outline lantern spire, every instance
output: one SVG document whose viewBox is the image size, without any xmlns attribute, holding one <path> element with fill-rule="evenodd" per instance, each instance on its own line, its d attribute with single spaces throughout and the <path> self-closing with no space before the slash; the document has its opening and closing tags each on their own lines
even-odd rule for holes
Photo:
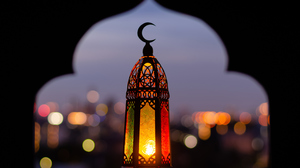
<svg viewBox="0 0 300 168">
<path fill-rule="evenodd" d="M 140 40 L 146 43 L 143 49 L 143 55 L 146 56 L 152 56 L 153 54 L 153 49 L 151 45 L 149 44 L 154 41 L 155 41 L 155 39 L 151 40 L 148 40 L 143 37 L 142 32 L 145 26 L 146 27 L 148 25 L 152 25 L 156 26 L 154 24 L 149 22 L 146 22 L 140 26 L 137 33 L 139 38 L 140 38 Z"/>
</svg>

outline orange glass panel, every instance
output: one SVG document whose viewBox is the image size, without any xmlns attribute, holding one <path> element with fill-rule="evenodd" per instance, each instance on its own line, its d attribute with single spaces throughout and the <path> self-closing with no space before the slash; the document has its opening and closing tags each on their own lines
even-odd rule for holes
<svg viewBox="0 0 300 168">
<path fill-rule="evenodd" d="M 156 150 L 155 143 L 155 110 L 151 108 L 151 107 L 148 102 L 147 102 L 140 112 L 140 123 L 139 142 L 139 153 L 145 160 L 147 162 L 151 156 L 155 154 Z"/>
</svg>

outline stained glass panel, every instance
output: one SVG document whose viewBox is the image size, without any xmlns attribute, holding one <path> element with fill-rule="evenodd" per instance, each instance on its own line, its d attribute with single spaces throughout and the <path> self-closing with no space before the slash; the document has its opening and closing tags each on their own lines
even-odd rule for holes
<svg viewBox="0 0 300 168">
<path fill-rule="evenodd" d="M 163 102 L 161 107 L 161 144 L 162 160 L 162 164 L 170 164 L 170 137 L 169 130 L 170 132 L 169 125 L 169 114 L 168 110 L 166 106 L 168 106 L 168 102 Z"/>
<path fill-rule="evenodd" d="M 144 164 L 148 162 L 150 157 L 155 154 L 156 150 L 155 143 L 155 110 L 152 108 L 151 107 L 148 102 L 147 102 L 145 106 L 141 109 L 140 114 L 140 123 L 139 142 L 139 155 L 145 159 L 145 163 L 141 163 L 139 164 Z"/>
<path fill-rule="evenodd" d="M 125 159 L 124 157 L 124 162 L 131 162 L 131 156 L 133 152 L 133 148 L 134 132 L 134 108 L 133 103 L 128 103 L 129 108 L 128 108 L 126 117 L 126 121 L 125 136 L 124 153 L 126 157 Z"/>
</svg>

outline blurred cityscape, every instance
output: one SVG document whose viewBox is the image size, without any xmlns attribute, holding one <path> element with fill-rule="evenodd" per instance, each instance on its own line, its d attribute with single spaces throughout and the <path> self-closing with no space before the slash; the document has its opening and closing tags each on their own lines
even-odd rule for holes
<svg viewBox="0 0 300 168">
<path fill-rule="evenodd" d="M 58 168 L 94 168 L 98 167 L 107 168 L 120 168 L 122 163 L 123 155 L 123 149 L 125 106 L 125 102 L 113 100 L 115 98 L 108 98 L 103 102 L 99 102 L 99 93 L 95 90 L 89 90 L 84 101 L 80 101 L 77 98 L 71 99 L 69 103 L 61 104 L 57 102 L 42 102 L 45 104 L 35 104 L 34 114 L 35 118 L 35 166 L 45 168 L 53 167 Z M 241 112 L 237 110 L 223 111 L 190 111 L 186 108 L 178 109 L 172 109 L 172 104 L 170 104 L 170 126 L 172 162 L 174 168 L 181 167 L 187 168 L 192 167 L 200 167 L 204 168 L 211 167 L 238 168 L 244 167 L 259 168 L 267 167 L 268 163 L 268 126 L 270 123 L 268 111 L 268 102 L 263 102 L 258 107 L 254 107 L 255 111 L 245 111 Z"/>
</svg>

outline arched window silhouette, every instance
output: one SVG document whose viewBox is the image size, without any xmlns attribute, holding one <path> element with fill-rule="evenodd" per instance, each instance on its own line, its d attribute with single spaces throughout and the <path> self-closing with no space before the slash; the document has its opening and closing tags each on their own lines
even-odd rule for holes
<svg viewBox="0 0 300 168">
<path fill-rule="evenodd" d="M 31 152 L 32 159 L 34 156 L 34 125 L 33 114 L 26 113 L 35 109 L 34 102 L 37 91 L 48 81 L 57 76 L 73 72 L 72 63 L 73 52 L 79 40 L 92 24 L 107 17 L 129 10 L 138 5 L 142 1 L 77 1 L 57 3 L 53 2 L 22 3 L 6 2 L 2 11 L 4 12 L 1 29 L 2 33 L 3 46 L 1 50 L 5 59 L 1 62 L 4 93 L 4 117 L 12 122 L 4 127 L 2 148 L 6 153 L 3 157 L 5 167 L 16 166 L 20 164 L 34 166 L 33 161 L 24 156 Z M 205 1 L 198 2 L 176 1 L 171 2 L 158 0 L 156 1 L 168 8 L 201 18 L 217 32 L 226 46 L 229 58 L 229 69 L 248 74 L 254 77 L 264 86 L 269 96 L 272 119 L 272 141 L 271 148 L 272 164 L 292 167 L 297 164 L 297 156 L 285 154 L 298 147 L 298 139 L 294 137 L 298 121 L 297 106 L 298 100 L 294 98 L 297 94 L 298 84 L 290 81 L 298 77 L 297 65 L 299 52 L 298 46 L 299 32 L 299 25 L 297 21 L 297 5 L 290 3 L 252 3 L 244 2 L 236 3 Z M 22 100 L 18 102 L 18 107 L 23 107 L 17 112 L 11 108 L 16 106 L 17 95 L 21 95 Z M 28 135 L 20 140 L 20 129 Z M 27 85 L 26 89 L 20 89 L 20 83 Z M 20 81 L 20 77 L 26 77 L 27 80 Z M 247 50 L 243 57 L 239 55 Z M 5 139 L 6 135 L 10 137 L 9 141 Z M 12 118 L 16 113 L 18 117 Z"/>
<path fill-rule="evenodd" d="M 173 143 L 182 143 L 176 147 L 181 153 L 178 158 L 189 157 L 185 161 L 174 158 L 174 165 L 188 167 L 197 165 L 196 153 L 188 153 L 189 148 L 194 148 L 208 152 L 198 163 L 205 166 L 219 166 L 215 163 L 211 165 L 211 159 L 221 160 L 225 155 L 218 158 L 212 157 L 218 149 L 210 150 L 204 143 L 212 145 L 215 140 L 225 144 L 216 147 L 226 151 L 232 150 L 238 153 L 245 153 L 255 157 L 250 153 L 266 150 L 266 131 L 265 126 L 260 126 L 255 116 L 255 109 L 262 103 L 267 101 L 262 89 L 252 80 L 236 73 L 224 73 L 227 63 L 225 50 L 217 35 L 206 25 L 202 21 L 163 9 L 152 2 L 148 1 L 142 4 L 131 12 L 104 20 L 93 26 L 80 41 L 75 52 L 74 69 L 77 74 L 59 77 L 46 84 L 37 97 L 37 128 L 40 128 L 41 137 L 46 137 L 39 142 L 41 148 L 37 149 L 37 155 L 41 158 L 45 148 L 52 150 L 57 150 L 58 161 L 76 162 L 74 154 L 79 154 L 77 161 L 92 166 L 117 166 L 119 162 L 111 161 L 118 158 L 108 158 L 107 164 L 96 162 L 105 158 L 100 155 L 107 155 L 118 154 L 117 149 L 113 150 L 106 149 L 118 145 L 118 141 L 109 141 L 109 139 L 120 139 L 122 132 L 121 119 L 124 114 L 124 95 L 129 72 L 132 65 L 141 54 L 141 45 L 136 37 L 136 27 L 146 19 L 154 19 L 157 29 L 150 29 L 157 32 L 157 41 L 153 45 L 154 53 L 164 65 L 165 69 L 173 73 L 168 73 L 169 86 L 173 99 L 169 100 L 173 107 L 173 127 L 171 132 Z M 89 156 L 94 161 L 89 163 L 81 161 L 88 156 L 83 152 L 95 152 L 95 156 Z M 247 116 L 252 113 L 252 123 L 257 125 L 257 129 L 242 117 L 242 112 Z M 63 123 L 58 122 L 53 112 L 63 116 Z M 83 150 L 70 152 L 70 149 L 75 148 L 82 143 Z M 65 101 L 72 95 L 79 98 L 71 102 Z M 110 94 L 115 95 L 117 100 L 108 101 Z M 188 33 L 197 30 L 203 31 L 201 35 Z M 86 147 L 82 142 L 91 142 L 92 148 Z M 232 165 L 220 162 L 220 165 L 231 167 Z M 257 162 L 247 162 L 246 165 L 253 165 Z M 74 143 L 67 143 L 71 137 Z M 106 133 L 102 133 L 100 129 L 106 129 Z M 176 21 L 166 19 L 175 17 Z M 257 115 L 260 116 L 262 112 L 258 110 Z M 131 48 L 139 48 L 136 50 L 128 50 Z M 135 16 L 141 16 L 144 12 L 142 19 Z M 64 144 L 69 144 L 69 147 L 64 147 Z M 231 155 L 232 160 L 238 160 Z M 253 100 L 253 104 L 246 103 Z M 120 81 L 125 81 L 122 86 Z M 63 138 L 58 138 L 61 133 Z"/>
</svg>

